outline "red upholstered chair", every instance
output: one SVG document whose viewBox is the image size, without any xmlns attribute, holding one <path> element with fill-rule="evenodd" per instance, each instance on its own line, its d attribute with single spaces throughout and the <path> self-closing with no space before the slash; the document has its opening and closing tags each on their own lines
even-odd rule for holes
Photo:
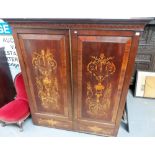
<svg viewBox="0 0 155 155">
<path fill-rule="evenodd" d="M 25 89 L 23 78 L 21 73 L 19 73 L 15 78 L 14 83 L 16 90 L 16 92 L 17 94 L 15 99 L 7 104 L 1 108 L 0 109 L 0 121 L 2 122 L 2 126 L 5 126 L 7 124 L 11 124 L 15 123 L 20 127 L 20 131 L 23 131 L 23 129 L 22 125 L 24 121 L 30 114 L 29 106 L 27 96 Z"/>
</svg>

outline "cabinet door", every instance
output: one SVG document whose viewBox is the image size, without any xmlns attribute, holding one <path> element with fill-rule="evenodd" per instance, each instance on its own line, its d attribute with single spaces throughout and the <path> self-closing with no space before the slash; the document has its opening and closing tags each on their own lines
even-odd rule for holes
<svg viewBox="0 0 155 155">
<path fill-rule="evenodd" d="M 87 132 L 104 135 L 114 135 L 117 133 L 122 114 L 129 83 L 131 74 L 131 68 L 133 64 L 136 51 L 135 45 L 138 43 L 138 38 L 134 32 L 124 31 L 118 31 L 76 30 L 72 30 L 72 37 L 73 63 L 74 91 L 74 118 L 75 122 L 74 126 L 75 130 Z"/>
<path fill-rule="evenodd" d="M 33 121 L 35 124 L 52 127 L 70 129 L 72 128 L 72 123 L 71 100 L 70 70 L 69 49 L 69 35 L 67 30 L 55 30 L 33 29 L 16 29 L 14 37 L 15 35 L 16 44 L 18 48 L 18 52 L 23 73 L 26 84 L 26 89 L 28 94 Z"/>
</svg>

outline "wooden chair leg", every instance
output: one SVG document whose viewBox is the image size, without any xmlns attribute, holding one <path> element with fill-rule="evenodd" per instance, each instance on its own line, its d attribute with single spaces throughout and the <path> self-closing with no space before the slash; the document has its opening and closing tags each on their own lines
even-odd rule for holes
<svg viewBox="0 0 155 155">
<path fill-rule="evenodd" d="M 16 125 L 18 125 L 20 129 L 19 130 L 21 133 L 23 130 L 23 120 L 22 122 L 20 121 L 16 123 L 18 124 Z"/>
</svg>

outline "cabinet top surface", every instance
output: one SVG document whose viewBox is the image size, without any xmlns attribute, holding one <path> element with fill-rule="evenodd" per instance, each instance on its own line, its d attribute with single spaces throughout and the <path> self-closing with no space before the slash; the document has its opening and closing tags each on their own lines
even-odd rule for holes
<svg viewBox="0 0 155 155">
<path fill-rule="evenodd" d="M 45 28 L 68 29 L 91 29 L 118 30 L 124 30 L 143 31 L 145 26 L 145 25 L 150 23 L 154 18 L 142 18 L 124 19 L 83 19 L 59 18 L 48 18 L 40 19 L 34 18 L 32 19 L 28 18 L 16 19 L 11 18 L 9 19 L 2 19 L 7 22 L 14 28 Z"/>
<path fill-rule="evenodd" d="M 41 23 L 58 24 L 145 24 L 151 22 L 154 18 L 150 17 L 152 18 L 148 17 L 150 18 L 142 18 L 120 19 L 92 19 L 94 18 L 90 19 L 80 19 L 72 18 L 74 19 L 68 18 L 22 18 L 20 19 L 21 18 L 16 19 L 18 18 L 13 18 L 3 19 L 6 21 L 10 23 Z"/>
</svg>

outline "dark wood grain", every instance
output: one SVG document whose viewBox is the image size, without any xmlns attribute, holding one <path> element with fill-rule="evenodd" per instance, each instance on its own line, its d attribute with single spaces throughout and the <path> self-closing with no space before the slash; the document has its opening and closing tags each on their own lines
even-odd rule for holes
<svg viewBox="0 0 155 155">
<path fill-rule="evenodd" d="M 74 105 L 76 105 L 74 109 L 75 119 L 76 124 L 75 125 L 75 130 L 80 130 L 80 126 L 84 129 L 83 125 L 87 126 L 93 126 L 93 124 L 100 133 L 104 134 L 104 127 L 102 132 L 98 128 L 100 128 L 100 124 L 102 124 L 106 127 L 110 126 L 112 131 L 114 132 L 118 109 L 123 105 L 120 103 L 122 90 L 124 86 L 123 83 L 129 57 L 133 33 L 134 32 L 110 31 L 95 31 L 77 30 L 72 32 L 72 36 L 76 36 L 72 40 L 73 62 L 74 62 L 73 66 L 74 76 Z M 110 65 L 114 65 L 114 73 L 110 72 L 110 74 L 101 82 L 95 78 L 101 76 L 106 76 L 106 71 L 107 63 L 110 67 Z M 97 68 L 90 74 L 88 68 L 88 64 L 92 62 L 91 67 Z M 97 132 L 94 127 L 94 133 L 98 133 Z M 93 133 L 93 127 L 90 129 Z M 103 56 L 102 61 L 101 60 L 101 55 Z M 97 59 L 95 62 L 93 57 Z M 108 59 L 110 58 L 112 59 L 109 62 Z M 97 98 L 100 100 L 97 102 Z M 98 89 L 95 87 L 100 87 Z M 102 69 L 102 71 L 99 70 Z"/>
<path fill-rule="evenodd" d="M 139 39 L 139 36 L 134 35 L 132 38 L 133 38 L 132 43 L 132 44 L 131 48 L 128 62 L 126 71 L 124 79 L 123 87 L 121 96 L 120 103 L 122 103 L 122 104 L 118 110 L 118 114 L 117 114 L 118 116 L 116 122 L 116 126 L 114 134 L 116 136 L 118 132 L 119 127 L 123 113 L 124 105 L 125 107 L 126 98 L 130 82 L 132 73 L 134 68 L 133 65 L 134 67 L 134 63 L 137 52 Z"/>
<path fill-rule="evenodd" d="M 82 28 L 88 29 L 92 28 L 97 29 L 101 29 L 120 30 L 126 30 L 139 31 L 143 31 L 145 25 L 153 20 L 155 18 L 148 18 L 130 19 L 54 19 L 30 19 L 26 18 L 28 19 L 4 19 L 4 21 L 8 22 L 12 27 L 27 28 L 33 28 L 35 25 L 35 28 L 43 28 L 52 29 L 50 28 L 57 29 L 71 29 L 69 28 L 76 29 L 84 29 Z"/>
<path fill-rule="evenodd" d="M 33 30 L 30 29 L 18 31 L 17 29 L 17 36 L 19 39 L 18 46 L 21 52 L 19 55 L 22 55 L 23 62 L 20 62 L 27 68 L 25 70 L 28 81 L 26 82 L 28 86 L 27 89 L 28 95 L 30 99 L 31 108 L 33 112 L 33 119 L 36 124 L 41 124 L 49 126 L 50 122 L 45 120 L 40 122 L 41 116 L 48 116 L 48 121 L 56 117 L 57 117 L 66 123 L 68 121 L 70 125 L 69 128 L 72 128 L 71 122 L 72 120 L 71 98 L 71 96 L 70 70 L 69 49 L 68 31 L 60 30 L 51 31 Z M 56 118 L 55 122 L 59 122 Z M 62 128 L 64 126 L 62 123 Z"/>
<path fill-rule="evenodd" d="M 123 112 L 129 84 L 134 64 L 140 34 L 148 20 L 76 20 L 35 20 L 20 20 L 18 21 L 8 20 L 11 24 L 13 28 L 14 36 L 17 49 L 29 99 L 33 122 L 36 124 L 44 126 L 68 129 L 70 130 L 108 136 L 116 136 L 117 134 Z M 55 109 L 51 101 L 56 99 L 59 108 Z M 50 85 L 52 79 L 57 79 L 57 90 L 55 85 Z M 43 59 L 48 52 L 54 54 L 44 61 Z M 47 102 L 45 102 L 48 98 L 52 100 L 49 100 L 50 106 L 45 106 Z M 47 95 L 41 94 L 40 89 L 45 91 Z M 41 83 L 37 80 L 45 79 Z M 49 94 L 53 89 L 54 88 L 55 92 Z M 42 68 L 44 68 L 44 72 L 42 74 Z"/>
<path fill-rule="evenodd" d="M 90 19 L 86 19 L 74 18 L 6 18 L 2 19 L 10 23 L 27 23 L 25 24 L 32 23 L 39 23 L 44 24 L 42 23 L 59 24 L 63 24 L 61 23 L 68 24 L 97 24 L 95 23 L 100 24 L 119 24 L 117 23 L 126 24 L 136 24 L 134 25 L 148 23 L 154 20 L 154 18 L 153 17 L 147 18 L 139 18 L 135 19 L 137 18 L 123 19 L 95 19 L 97 18 L 93 19 L 94 18 Z"/>
</svg>

